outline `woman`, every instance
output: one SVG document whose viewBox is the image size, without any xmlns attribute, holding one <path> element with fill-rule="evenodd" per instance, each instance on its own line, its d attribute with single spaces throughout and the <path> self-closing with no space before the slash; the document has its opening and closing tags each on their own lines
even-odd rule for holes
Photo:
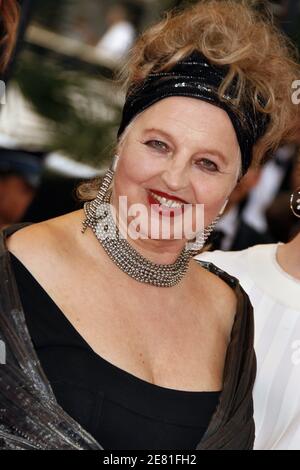
<svg viewBox="0 0 300 470">
<path fill-rule="evenodd" d="M 1 369 L 2 447 L 9 448 L 178 449 L 252 449 L 254 439 L 252 391 L 255 374 L 252 307 L 237 280 L 212 265 L 192 259 L 213 226 L 238 180 L 247 170 L 253 159 L 257 160 L 293 133 L 295 107 L 291 104 L 288 88 L 299 72 L 292 51 L 268 18 L 244 2 L 208 0 L 181 12 L 175 12 L 143 34 L 138 40 L 127 65 L 127 97 L 119 130 L 115 158 L 104 180 L 78 186 L 78 195 L 85 203 L 83 209 L 41 223 L 15 225 L 2 232 L 0 258 L 3 281 L 1 288 L 0 330 L 7 349 L 7 360 Z M 122 210 L 121 196 L 125 196 L 129 208 L 138 203 L 140 212 L 147 210 L 139 225 L 135 213 Z M 204 234 L 197 222 L 196 211 L 198 204 L 204 204 Z M 180 216 L 183 212 L 192 215 L 191 222 L 184 232 Z M 158 220 L 161 224 L 158 236 L 153 236 L 151 223 Z M 162 230 L 165 219 L 170 225 L 170 236 L 165 238 Z M 125 232 L 128 227 L 129 237 L 114 236 Z M 179 224 L 182 237 L 176 237 Z M 284 66 L 285 76 L 279 73 Z M 194 228 L 198 228 L 195 242 Z"/>
<path fill-rule="evenodd" d="M 248 294 L 254 307 L 255 329 L 255 348 L 257 356 L 258 368 L 254 391 L 254 415 L 256 428 L 255 449 L 260 450 L 300 450 L 300 400 L 297 392 L 300 376 L 300 227 L 298 223 L 298 233 L 289 243 L 258 245 L 239 252 L 225 252 L 217 251 L 198 255 L 200 259 L 213 262 L 233 275 L 238 277 L 243 287 Z M 300 218 L 300 187 L 291 194 L 291 207 L 293 215 Z"/>
</svg>

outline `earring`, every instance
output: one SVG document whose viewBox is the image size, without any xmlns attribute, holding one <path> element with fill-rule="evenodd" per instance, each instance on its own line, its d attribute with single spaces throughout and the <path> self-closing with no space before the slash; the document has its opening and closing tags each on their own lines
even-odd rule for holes
<svg viewBox="0 0 300 470">
<path fill-rule="evenodd" d="M 290 207 L 293 213 L 296 217 L 300 218 L 300 187 L 294 191 L 291 195 L 290 200 Z"/>
<path fill-rule="evenodd" d="M 221 212 L 213 221 L 209 226 L 204 229 L 199 238 L 198 239 L 198 234 L 195 242 L 189 244 L 188 250 L 191 250 L 191 252 L 197 251 L 198 252 L 202 249 L 215 227 L 221 216 Z M 195 254 L 192 255 L 195 256 Z"/>
<path fill-rule="evenodd" d="M 205 228 L 198 240 L 198 235 L 196 238 L 195 242 L 190 243 L 189 246 L 189 250 L 194 251 L 198 251 L 198 252 L 202 249 L 206 242 L 209 237 L 213 231 L 216 225 L 220 218 L 223 214 L 229 200 L 227 198 L 221 209 L 218 215 L 209 226 Z"/>
<path fill-rule="evenodd" d="M 88 226 L 93 224 L 97 219 L 97 210 L 101 204 L 103 204 L 105 197 L 112 182 L 119 158 L 119 155 L 115 154 L 113 158 L 110 166 L 104 177 L 99 190 L 96 197 L 93 201 L 84 203 L 84 205 L 88 210 L 88 215 L 82 224 L 83 226 L 81 233 L 84 233 L 87 227 Z"/>
<path fill-rule="evenodd" d="M 219 213 L 219 216 L 223 215 L 225 209 L 228 203 L 229 199 L 226 199 L 225 203 L 224 201 L 224 204 L 221 209 Z"/>
</svg>

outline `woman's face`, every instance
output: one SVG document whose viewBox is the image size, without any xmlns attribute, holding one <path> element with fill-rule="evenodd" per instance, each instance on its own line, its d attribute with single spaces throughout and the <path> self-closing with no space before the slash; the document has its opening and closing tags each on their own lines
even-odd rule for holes
<svg viewBox="0 0 300 470">
<path fill-rule="evenodd" d="M 150 210 L 148 196 L 150 190 L 159 191 L 181 199 L 190 204 L 204 204 L 204 223 L 207 227 L 220 212 L 230 194 L 236 185 L 241 166 L 239 146 L 233 126 L 230 119 L 224 110 L 199 99 L 187 97 L 168 97 L 156 103 L 137 116 L 126 131 L 125 137 L 121 141 L 118 148 L 119 160 L 114 179 L 113 200 L 117 209 L 119 196 L 127 196 L 127 205 L 142 203 Z"/>
</svg>

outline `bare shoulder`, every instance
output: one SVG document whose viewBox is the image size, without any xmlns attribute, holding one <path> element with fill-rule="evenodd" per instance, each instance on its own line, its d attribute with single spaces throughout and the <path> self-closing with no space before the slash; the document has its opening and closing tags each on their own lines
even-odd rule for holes
<svg viewBox="0 0 300 470">
<path fill-rule="evenodd" d="M 64 215 L 26 226 L 18 230 L 6 238 L 6 248 L 22 261 L 30 260 L 30 264 L 46 261 L 49 257 L 60 254 L 60 252 L 70 246 L 70 242 L 69 237 L 72 232 L 72 225 L 79 222 L 80 211 L 75 211 Z"/>
<path fill-rule="evenodd" d="M 201 285 L 199 290 L 201 299 L 206 299 L 207 307 L 215 313 L 221 327 L 230 335 L 233 325 L 238 305 L 238 299 L 235 290 L 224 280 L 216 274 L 211 272 L 196 262 L 197 267 L 199 271 L 198 284 L 200 281 Z"/>
</svg>

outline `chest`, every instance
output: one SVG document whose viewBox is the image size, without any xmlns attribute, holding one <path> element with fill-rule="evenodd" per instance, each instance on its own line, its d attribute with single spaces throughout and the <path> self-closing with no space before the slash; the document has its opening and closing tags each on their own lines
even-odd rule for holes
<svg viewBox="0 0 300 470">
<path fill-rule="evenodd" d="M 222 389 L 223 370 L 228 341 L 228 331 L 222 327 L 219 308 L 215 308 L 214 303 L 185 289 L 179 291 L 154 288 L 149 291 L 129 286 L 125 277 L 101 265 L 101 269 L 92 263 L 86 263 L 84 257 L 73 256 L 69 259 L 55 256 L 54 251 L 41 262 L 41 256 L 30 256 L 28 251 L 14 253 L 27 268 L 70 323 L 97 354 L 122 369 L 145 380 L 162 386 L 184 390 L 218 390 Z"/>
<path fill-rule="evenodd" d="M 228 339 L 218 320 L 218 312 L 207 306 L 204 301 L 181 292 L 180 296 L 171 292 L 160 297 L 159 292 L 138 293 L 139 289 L 129 289 L 106 272 L 100 274 L 87 267 L 66 272 L 64 268 L 56 268 L 55 275 L 38 272 L 37 276 L 40 283 L 71 324 L 96 353 L 115 365 L 147 381 L 166 387 L 187 390 L 221 390 L 223 371 Z"/>
</svg>

